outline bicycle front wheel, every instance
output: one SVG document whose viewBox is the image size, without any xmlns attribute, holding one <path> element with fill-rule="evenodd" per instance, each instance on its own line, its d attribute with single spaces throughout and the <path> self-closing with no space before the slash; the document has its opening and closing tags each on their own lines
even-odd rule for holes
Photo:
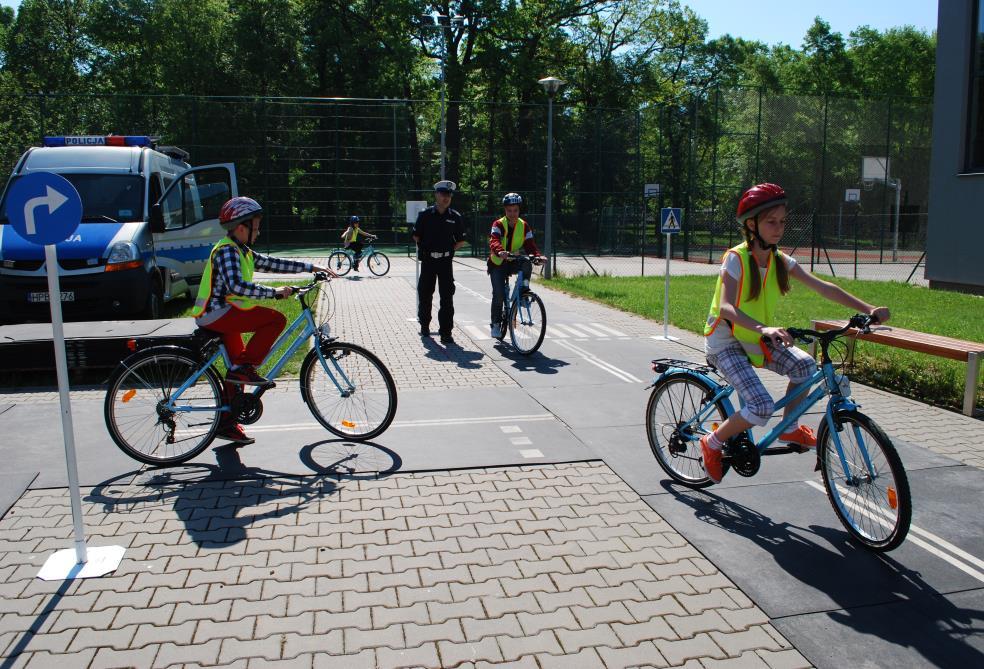
<svg viewBox="0 0 984 669">
<path fill-rule="evenodd" d="M 367 258 L 366 263 L 371 273 L 377 276 L 383 276 L 390 270 L 390 262 L 387 256 L 380 252 L 375 252 Z"/>
<path fill-rule="evenodd" d="M 512 344 L 515 349 L 522 354 L 529 355 L 535 352 L 541 345 L 545 335 L 546 323 L 546 312 L 542 301 L 534 292 L 527 292 L 521 294 L 514 303 L 508 319 L 508 326 Z"/>
<path fill-rule="evenodd" d="M 328 267 L 339 276 L 344 276 L 350 272 L 352 268 L 352 264 L 351 259 L 348 254 L 341 251 L 335 251 L 329 257 L 329 262 Z"/>
<path fill-rule="evenodd" d="M 819 461 L 824 483 L 832 506 L 839 519 L 853 538 L 871 550 L 883 552 L 897 548 L 906 537 L 911 520 L 911 497 L 905 470 L 894 446 L 889 438 L 873 420 L 854 410 L 836 413 L 834 420 L 840 429 L 836 434 L 841 446 L 840 452 L 825 418 L 821 423 L 817 436 Z"/>
<path fill-rule="evenodd" d="M 392 421 L 397 408 L 397 396 L 395 384 L 390 373 L 377 357 L 362 347 L 342 342 L 333 342 L 321 345 L 324 364 L 315 348 L 310 351 L 302 364 L 300 376 L 302 397 L 316 419 L 330 432 L 340 437 L 361 440 L 372 439 L 386 430 Z"/>
<path fill-rule="evenodd" d="M 104 405 L 104 414 L 106 425 L 113 440 L 124 453 L 140 462 L 157 466 L 174 465 L 190 460 L 205 450 L 212 441 L 221 416 L 222 398 L 219 379 L 211 368 L 199 375 L 175 401 L 175 410 L 167 406 L 175 392 L 195 375 L 203 363 L 191 355 L 172 348 L 168 350 L 150 350 L 127 359 L 110 379 Z"/>
<path fill-rule="evenodd" d="M 673 374 L 660 380 L 653 389 L 646 410 L 647 433 L 652 452 L 660 466 L 673 480 L 693 488 L 701 488 L 713 484 L 704 468 L 699 440 L 701 436 L 708 434 L 727 418 L 723 405 L 718 401 L 703 420 L 687 425 L 706 405 L 706 400 L 714 392 L 705 382 L 686 374 Z M 725 462 L 724 472 L 729 468 Z"/>
</svg>

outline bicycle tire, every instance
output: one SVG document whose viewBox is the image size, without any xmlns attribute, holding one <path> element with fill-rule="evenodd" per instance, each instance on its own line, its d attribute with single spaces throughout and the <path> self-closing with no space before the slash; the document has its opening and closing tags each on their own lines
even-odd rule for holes
<svg viewBox="0 0 984 669">
<path fill-rule="evenodd" d="M 397 390 L 391 374 L 377 356 L 360 346 L 342 342 L 331 342 L 320 345 L 322 353 L 334 368 L 331 373 L 327 372 L 316 349 L 312 349 L 303 360 L 300 373 L 302 398 L 318 422 L 330 432 L 340 437 L 358 440 L 372 439 L 386 430 L 394 418 L 397 406 Z M 356 387 L 346 395 L 338 389 L 333 378 L 341 385 L 347 379 Z M 332 397 L 341 401 L 341 407 L 331 409 L 327 398 Z M 319 401 L 319 396 L 327 399 Z"/>
<path fill-rule="evenodd" d="M 177 347 L 165 346 L 152 348 L 129 357 L 119 366 L 109 380 L 104 405 L 104 419 L 111 437 L 118 447 L 131 458 L 149 465 L 165 466 L 183 463 L 202 453 L 212 442 L 220 420 L 222 401 L 221 382 L 215 370 L 208 368 L 180 397 L 182 405 L 198 406 L 202 408 L 215 407 L 215 411 L 167 412 L 161 405 L 170 399 L 172 392 L 185 383 L 202 365 L 202 361 L 191 351 Z"/>
<path fill-rule="evenodd" d="M 345 276 L 352 270 L 352 263 L 351 259 L 347 253 L 340 251 L 335 251 L 328 257 L 328 268 L 330 269 L 339 276 Z"/>
<path fill-rule="evenodd" d="M 833 419 L 845 428 L 838 432 L 849 469 L 855 475 L 850 482 L 845 474 L 826 419 L 822 421 L 817 433 L 818 453 L 823 480 L 828 497 L 836 515 L 854 540 L 875 552 L 887 552 L 899 546 L 907 535 L 911 521 L 912 504 L 908 480 L 900 458 L 890 439 L 878 425 L 867 416 L 855 410 L 839 411 Z M 869 460 L 877 475 L 873 481 L 870 477 L 858 442 L 861 432 L 866 432 L 871 438 L 862 439 Z"/>
<path fill-rule="evenodd" d="M 545 335 L 547 320 L 546 311 L 541 298 L 530 290 L 520 295 L 518 299 L 514 302 L 508 319 L 508 325 L 511 342 L 514 348 L 523 355 L 531 355 L 541 346 Z"/>
<path fill-rule="evenodd" d="M 390 266 L 390 262 L 387 256 L 383 253 L 377 251 L 368 257 L 365 261 L 371 273 L 377 276 L 383 276 L 388 273 Z"/>
<path fill-rule="evenodd" d="M 686 440 L 683 444 L 683 450 L 679 450 L 681 445 L 677 432 L 680 425 L 690 420 L 704 404 L 704 399 L 711 396 L 714 390 L 708 383 L 689 374 L 677 373 L 664 377 L 654 386 L 647 404 L 646 413 L 647 435 L 651 449 L 660 467 L 675 481 L 692 488 L 704 488 L 714 483 L 704 470 L 699 440 Z M 713 423 L 723 423 L 727 416 L 724 406 L 720 401 L 715 403 L 716 415 L 712 413 L 704 423 L 696 426 L 696 431 L 700 436 L 713 430 Z M 723 463 L 724 472 L 728 472 L 729 464 Z"/>
</svg>

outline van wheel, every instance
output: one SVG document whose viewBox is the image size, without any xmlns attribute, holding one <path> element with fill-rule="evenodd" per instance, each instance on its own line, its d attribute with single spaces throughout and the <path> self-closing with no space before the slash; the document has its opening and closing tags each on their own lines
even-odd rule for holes
<svg viewBox="0 0 984 669">
<path fill-rule="evenodd" d="M 143 319 L 159 319 L 161 316 L 161 297 L 155 288 L 149 292 L 142 315 Z"/>
</svg>

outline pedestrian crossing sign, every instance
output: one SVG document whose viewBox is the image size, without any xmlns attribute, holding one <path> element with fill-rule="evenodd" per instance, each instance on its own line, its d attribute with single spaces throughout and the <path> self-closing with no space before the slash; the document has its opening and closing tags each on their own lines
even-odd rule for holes
<svg viewBox="0 0 984 669">
<path fill-rule="evenodd" d="M 661 232 L 664 234 L 675 234 L 681 232 L 682 228 L 681 222 L 682 220 L 682 208 L 665 207 L 661 209 Z"/>
</svg>

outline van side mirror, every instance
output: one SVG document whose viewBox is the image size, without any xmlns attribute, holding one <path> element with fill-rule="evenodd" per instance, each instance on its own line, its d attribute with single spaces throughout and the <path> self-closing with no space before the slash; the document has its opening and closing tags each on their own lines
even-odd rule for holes
<svg viewBox="0 0 984 669">
<path fill-rule="evenodd" d="M 152 205 L 149 213 L 150 225 L 152 233 L 162 233 L 166 230 L 160 203 Z"/>
</svg>

